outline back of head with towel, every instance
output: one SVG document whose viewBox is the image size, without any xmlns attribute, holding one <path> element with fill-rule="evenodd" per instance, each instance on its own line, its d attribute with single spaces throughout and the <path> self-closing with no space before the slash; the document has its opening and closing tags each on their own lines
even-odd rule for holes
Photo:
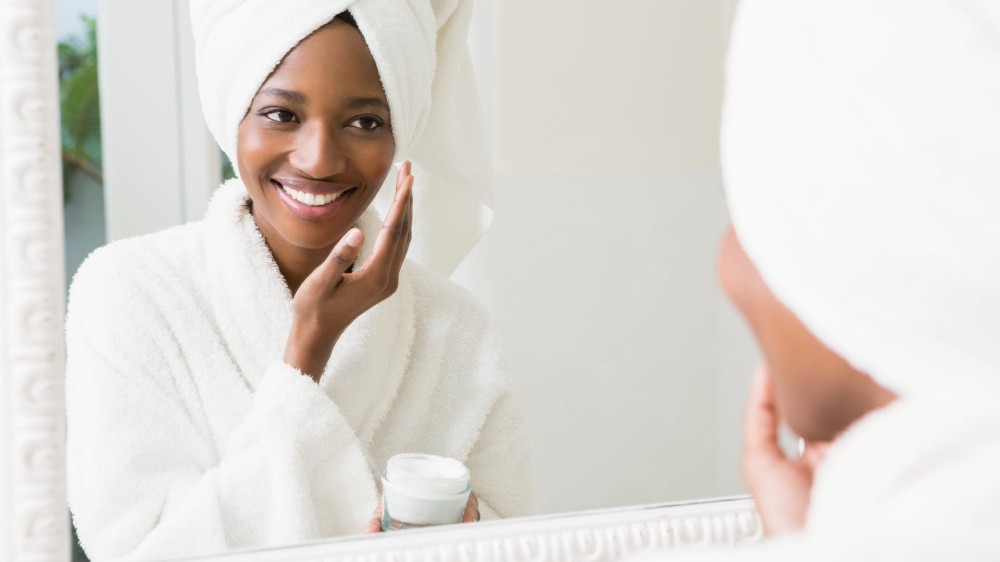
<svg viewBox="0 0 1000 562">
<path fill-rule="evenodd" d="M 743 0 L 736 21 L 728 66 L 722 142 L 724 179 L 732 224 L 720 251 L 720 276 L 729 296 L 752 328 L 766 360 L 757 375 L 745 415 L 743 469 L 769 536 L 763 544 L 737 551 L 689 553 L 696 560 L 994 560 L 1000 558 L 1000 337 L 1000 83 L 1000 2 L 983 0 Z M 776 442 L 778 419 L 808 441 L 801 459 L 786 460 Z"/>
</svg>

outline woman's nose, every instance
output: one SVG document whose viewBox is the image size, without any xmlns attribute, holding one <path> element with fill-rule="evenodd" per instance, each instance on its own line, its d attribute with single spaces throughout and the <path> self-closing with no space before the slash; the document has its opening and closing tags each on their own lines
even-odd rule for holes
<svg viewBox="0 0 1000 562">
<path fill-rule="evenodd" d="M 337 137 L 336 132 L 318 124 L 303 131 L 296 140 L 296 146 L 290 157 L 290 163 L 302 173 L 314 179 L 324 179 L 345 171 L 347 166 L 347 156 Z"/>
</svg>

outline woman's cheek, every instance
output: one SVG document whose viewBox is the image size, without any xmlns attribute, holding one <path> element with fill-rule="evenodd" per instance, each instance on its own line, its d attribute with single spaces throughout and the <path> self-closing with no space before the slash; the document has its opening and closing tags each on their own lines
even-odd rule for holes
<svg viewBox="0 0 1000 562">
<path fill-rule="evenodd" d="M 383 142 L 371 147 L 365 151 L 365 155 L 362 161 L 365 163 L 364 174 L 380 187 L 390 172 L 395 154 L 395 146 L 394 142 Z"/>
<path fill-rule="evenodd" d="M 238 151 L 239 160 L 246 163 L 249 167 L 253 168 L 260 165 L 260 161 L 266 159 L 269 144 L 266 139 L 267 136 L 249 126 L 245 133 L 240 135 Z"/>
</svg>

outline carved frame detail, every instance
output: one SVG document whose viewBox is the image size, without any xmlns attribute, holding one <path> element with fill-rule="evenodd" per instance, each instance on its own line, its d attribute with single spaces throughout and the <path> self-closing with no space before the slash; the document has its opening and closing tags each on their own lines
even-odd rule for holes
<svg viewBox="0 0 1000 562">
<path fill-rule="evenodd" d="M 70 560 L 64 462 L 63 339 L 62 333 L 64 289 L 62 194 L 56 54 L 51 2 L 36 0 L 1 0 L 0 5 L 0 305 L 4 321 L 0 328 L 0 491 L 0 560 Z"/>
<path fill-rule="evenodd" d="M 712 545 L 735 547 L 759 542 L 763 536 L 763 526 L 750 498 L 737 497 L 660 505 L 644 506 L 517 519 L 434 529 L 398 531 L 381 536 L 356 537 L 291 546 L 277 549 L 236 552 L 223 556 L 249 562 L 311 561 L 316 562 L 500 562 L 608 562 L 646 553 L 684 547 L 700 547 Z"/>
</svg>

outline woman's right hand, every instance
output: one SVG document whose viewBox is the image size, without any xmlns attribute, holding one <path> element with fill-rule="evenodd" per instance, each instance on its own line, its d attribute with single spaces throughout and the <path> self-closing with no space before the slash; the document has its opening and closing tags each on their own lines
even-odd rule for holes
<svg viewBox="0 0 1000 562">
<path fill-rule="evenodd" d="M 351 228 L 334 247 L 327 259 L 304 280 L 293 298 L 293 321 L 283 360 L 318 381 L 340 336 L 357 317 L 394 293 L 398 284 L 399 275 L 412 235 L 412 185 L 411 164 L 405 161 L 397 174 L 396 195 L 375 244 L 372 256 L 360 269 L 347 273 L 348 269 L 359 255 L 364 236 L 359 228 Z"/>
</svg>

